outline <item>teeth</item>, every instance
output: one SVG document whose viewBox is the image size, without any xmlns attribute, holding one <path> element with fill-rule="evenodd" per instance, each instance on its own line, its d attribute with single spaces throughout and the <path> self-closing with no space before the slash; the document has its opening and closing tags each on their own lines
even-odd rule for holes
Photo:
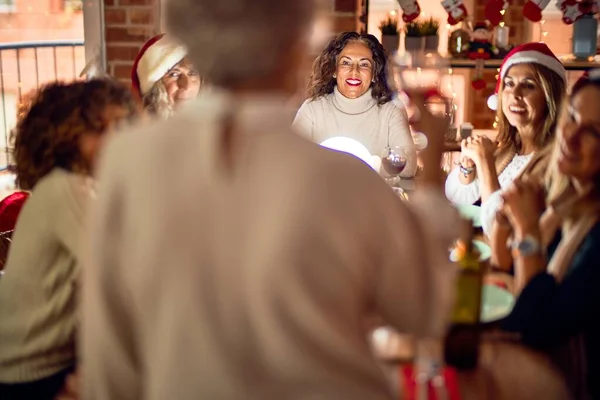
<svg viewBox="0 0 600 400">
<path fill-rule="evenodd" d="M 348 83 L 354 85 L 360 84 L 362 82 L 359 80 L 347 80 Z"/>
<path fill-rule="evenodd" d="M 514 106 L 510 106 L 509 109 L 512 112 L 521 113 L 519 112 L 524 112 L 527 110 L 524 108 Z"/>
</svg>

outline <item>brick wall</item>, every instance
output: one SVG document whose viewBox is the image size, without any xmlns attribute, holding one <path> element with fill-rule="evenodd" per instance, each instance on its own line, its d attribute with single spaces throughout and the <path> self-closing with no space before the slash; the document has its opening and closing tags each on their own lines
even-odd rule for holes
<svg viewBox="0 0 600 400">
<path fill-rule="evenodd" d="M 160 0 L 105 0 L 105 32 L 107 71 L 110 75 L 124 82 L 129 82 L 131 69 L 135 56 L 145 41 L 159 32 L 160 22 Z M 358 0 L 326 0 L 331 3 L 330 7 L 333 29 L 337 32 L 356 30 L 358 19 L 357 14 Z"/>
<path fill-rule="evenodd" d="M 160 3 L 156 0 L 104 0 L 105 32 L 107 71 L 110 75 L 129 84 L 132 65 L 137 53 L 146 40 L 158 33 Z"/>
<path fill-rule="evenodd" d="M 466 90 L 471 90 L 469 106 L 471 121 L 476 129 L 492 129 L 495 118 L 495 112 L 491 111 L 487 106 L 487 98 L 494 92 L 496 83 L 496 77 L 498 73 L 496 69 L 486 69 L 484 75 L 487 85 L 485 89 L 478 91 L 473 90 L 469 85 Z M 504 17 L 504 21 L 510 29 L 510 43 L 517 44 L 521 44 L 528 40 L 527 23 L 522 15 L 523 7 L 525 0 L 513 0 Z M 474 13 L 476 21 L 485 21 L 484 11 L 487 0 L 475 0 L 475 11 Z"/>
</svg>

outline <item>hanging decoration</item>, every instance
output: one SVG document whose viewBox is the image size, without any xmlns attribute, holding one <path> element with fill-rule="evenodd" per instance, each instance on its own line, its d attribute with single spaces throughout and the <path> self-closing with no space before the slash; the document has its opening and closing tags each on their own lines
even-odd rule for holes
<svg viewBox="0 0 600 400">
<path fill-rule="evenodd" d="M 465 5 L 464 6 L 463 0 L 442 0 L 441 4 L 448 14 L 448 24 L 455 25 L 468 17 L 468 12 Z"/>
<path fill-rule="evenodd" d="M 484 79 L 484 61 L 490 59 L 493 54 L 497 54 L 499 51 L 495 48 L 490 39 L 491 37 L 491 32 L 487 23 L 481 22 L 474 25 L 471 42 L 467 46 L 467 55 L 469 59 L 475 60 L 475 69 L 473 78 L 471 82 L 472 87 L 476 90 L 481 90 L 486 87 L 486 83 Z"/>
<path fill-rule="evenodd" d="M 598 12 L 598 6 L 597 2 L 588 1 L 566 0 L 558 0 L 556 4 L 557 8 L 561 11 L 563 15 L 562 19 L 565 24 L 572 24 L 576 21 L 582 17 L 586 15 L 592 15 Z"/>
<path fill-rule="evenodd" d="M 541 21 L 542 17 L 542 11 L 547 7 L 551 0 L 528 0 L 525 4 L 523 8 L 523 16 L 533 22 L 537 22 Z"/>
<path fill-rule="evenodd" d="M 492 27 L 498 26 L 502 20 L 504 15 L 510 4 L 510 0 L 490 0 L 486 3 L 485 10 L 485 17 L 490 23 Z"/>
<path fill-rule="evenodd" d="M 397 0 L 400 7 L 403 13 L 402 18 L 405 23 L 408 23 L 413 21 L 420 15 L 421 11 L 420 5 L 419 5 L 417 0 Z"/>
</svg>

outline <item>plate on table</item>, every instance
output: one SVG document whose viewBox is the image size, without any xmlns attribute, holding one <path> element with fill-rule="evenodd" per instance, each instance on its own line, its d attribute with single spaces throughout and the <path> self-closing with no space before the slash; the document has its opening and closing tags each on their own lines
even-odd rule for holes
<svg viewBox="0 0 600 400">
<path fill-rule="evenodd" d="M 462 217 L 469 219 L 473 222 L 473 226 L 478 228 L 482 226 L 481 221 L 481 209 L 479 206 L 471 205 L 458 205 L 457 208 Z"/>
<path fill-rule="evenodd" d="M 515 302 L 515 297 L 509 292 L 495 285 L 483 284 L 482 301 L 480 317 L 483 323 L 490 323 L 501 319 L 507 316 L 511 312 Z"/>
<path fill-rule="evenodd" d="M 480 253 L 479 261 L 485 261 L 491 258 L 491 247 L 483 241 L 475 240 L 474 239 L 473 243 L 475 250 Z M 449 259 L 453 262 L 457 262 L 458 260 L 457 253 L 457 249 L 453 249 L 450 253 Z"/>
</svg>

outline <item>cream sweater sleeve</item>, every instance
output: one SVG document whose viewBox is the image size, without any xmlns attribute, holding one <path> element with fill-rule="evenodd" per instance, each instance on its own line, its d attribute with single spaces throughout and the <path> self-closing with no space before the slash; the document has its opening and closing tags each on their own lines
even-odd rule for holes
<svg viewBox="0 0 600 400">
<path fill-rule="evenodd" d="M 310 99 L 304 102 L 298 111 L 292 125 L 298 132 L 309 140 L 314 141 L 315 137 L 314 132 L 314 118 L 310 103 Z"/>
<path fill-rule="evenodd" d="M 81 353 L 83 384 L 82 391 L 84 399 L 107 400 L 115 399 L 132 400 L 143 398 L 141 391 L 140 364 L 138 360 L 132 308 L 133 300 L 125 288 L 126 284 L 127 264 L 122 255 L 123 233 L 122 229 L 123 197 L 127 189 L 122 183 L 120 171 L 120 161 L 129 158 L 109 148 L 99 173 L 101 187 L 95 207 L 91 211 L 91 221 L 93 228 L 90 233 L 88 257 L 85 264 L 82 299 L 82 328 Z"/>
<path fill-rule="evenodd" d="M 76 174 L 60 171 L 60 175 L 54 180 L 55 188 L 52 192 L 53 196 L 52 200 L 47 203 L 48 208 L 47 213 L 50 228 L 59 242 L 80 262 L 83 258 L 84 245 L 81 240 L 85 235 L 88 204 L 92 199 L 91 187 L 89 183 L 89 178 Z"/>
<path fill-rule="evenodd" d="M 405 108 L 396 105 L 390 102 L 394 106 L 390 117 L 389 128 L 389 146 L 402 146 L 407 150 L 408 156 L 408 161 L 404 170 L 400 175 L 401 177 L 408 178 L 412 177 L 415 175 L 417 167 L 417 155 L 408 120 L 408 116 Z"/>
</svg>

